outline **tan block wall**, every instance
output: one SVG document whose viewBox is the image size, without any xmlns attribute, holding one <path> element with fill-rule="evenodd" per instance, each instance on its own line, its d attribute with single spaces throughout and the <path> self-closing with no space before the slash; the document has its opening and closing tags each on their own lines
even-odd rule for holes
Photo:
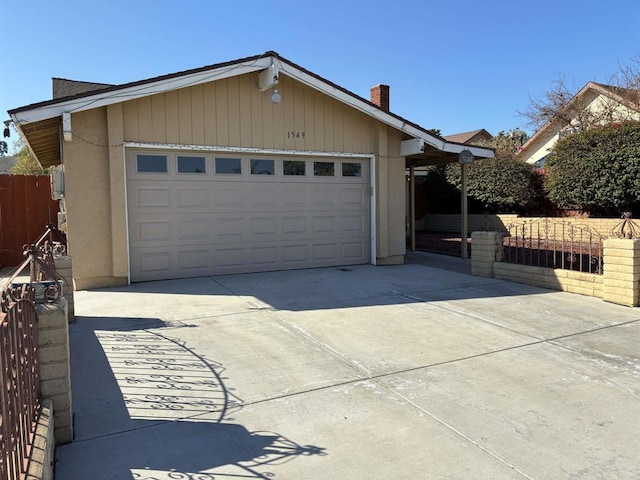
<svg viewBox="0 0 640 480">
<path fill-rule="evenodd" d="M 37 304 L 38 324 L 38 357 L 40 373 L 40 383 L 41 397 L 48 399 L 52 402 L 55 428 L 54 435 L 57 444 L 68 443 L 73 440 L 73 427 L 71 389 L 67 305 L 66 299 L 62 298 L 54 304 Z"/>
<path fill-rule="evenodd" d="M 33 446 L 29 460 L 25 480 L 53 480 L 54 476 L 54 454 L 55 448 L 54 427 L 53 410 L 50 400 L 43 400 L 38 416 Z"/>
<path fill-rule="evenodd" d="M 474 214 L 468 216 L 469 227 L 469 231 L 486 231 L 490 230 L 500 232 L 507 232 L 506 228 L 509 224 L 525 221 L 541 221 L 546 217 L 522 217 L 512 214 L 488 215 L 478 215 Z M 610 237 L 613 229 L 620 224 L 621 220 L 618 218 L 594 218 L 572 217 L 547 217 L 556 222 L 562 222 L 579 227 L 587 227 L 605 238 Z M 437 232 L 459 232 L 461 229 L 461 220 L 459 214 L 433 214 L 431 215 L 425 215 L 421 220 L 417 222 L 417 229 L 420 229 Z"/>
<path fill-rule="evenodd" d="M 628 306 L 640 306 L 640 239 L 609 239 L 604 241 L 604 269 L 603 298 L 610 302 Z"/>
<path fill-rule="evenodd" d="M 496 262 L 493 267 L 494 273 L 494 278 L 502 280 L 511 281 L 549 289 L 597 297 L 602 297 L 603 276 L 567 270 L 537 267 L 500 262 Z"/>
<path fill-rule="evenodd" d="M 477 276 L 494 277 L 494 266 L 497 261 L 501 260 L 502 250 L 502 237 L 501 233 L 495 232 L 488 232 L 474 231 L 472 234 L 472 274 Z"/>
<path fill-rule="evenodd" d="M 602 298 L 607 301 L 628 306 L 640 306 L 640 239 L 608 239 L 604 241 L 603 275 L 599 275 L 567 270 L 546 268 L 500 262 L 501 258 L 501 234 L 496 232 L 472 232 L 472 274 L 521 283 L 546 288 Z"/>
<path fill-rule="evenodd" d="M 71 257 L 67 255 L 55 255 L 54 257 L 56 273 L 62 277 L 64 282 L 63 291 L 64 297 L 67 301 L 68 322 L 71 323 L 75 322 L 74 293 L 72 263 Z"/>
</svg>

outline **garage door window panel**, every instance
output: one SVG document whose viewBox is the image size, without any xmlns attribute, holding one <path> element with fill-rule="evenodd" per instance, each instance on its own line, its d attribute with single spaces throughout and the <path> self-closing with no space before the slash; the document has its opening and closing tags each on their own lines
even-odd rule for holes
<svg viewBox="0 0 640 480">
<path fill-rule="evenodd" d="M 306 161 L 290 160 L 284 160 L 283 163 L 283 174 L 286 176 L 306 176 Z"/>
<path fill-rule="evenodd" d="M 168 167 L 167 156 L 163 155 L 158 155 L 140 154 L 136 156 L 136 173 L 168 173 Z"/>
<path fill-rule="evenodd" d="M 314 162 L 314 176 L 319 177 L 333 177 L 335 174 L 334 162 Z"/>
<path fill-rule="evenodd" d="M 252 175 L 275 175 L 275 164 L 274 160 L 260 159 L 250 159 L 250 169 Z"/>
<path fill-rule="evenodd" d="M 177 158 L 177 173 L 196 174 L 206 174 L 206 162 L 205 157 L 179 156 Z"/>
<path fill-rule="evenodd" d="M 215 157 L 215 174 L 233 174 L 238 175 L 242 174 L 242 162 L 240 158 L 235 158 Z"/>
<path fill-rule="evenodd" d="M 362 177 L 362 164 L 358 162 L 342 162 L 342 177 Z"/>
</svg>

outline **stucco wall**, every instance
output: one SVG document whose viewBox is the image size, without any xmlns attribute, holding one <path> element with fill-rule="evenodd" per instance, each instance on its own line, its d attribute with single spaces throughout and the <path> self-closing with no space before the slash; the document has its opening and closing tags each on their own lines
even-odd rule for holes
<svg viewBox="0 0 640 480">
<path fill-rule="evenodd" d="M 74 282 L 76 289 L 92 288 L 126 283 L 128 268 L 126 233 L 126 216 L 123 142 L 153 143 L 192 146 L 224 146 L 263 149 L 298 150 L 376 154 L 376 190 L 378 195 L 376 224 L 377 254 L 381 263 L 401 263 L 405 252 L 404 237 L 405 199 L 404 160 L 399 154 L 402 134 L 356 110 L 283 76 L 278 87 L 282 100 L 280 104 L 272 104 L 269 91 L 261 92 L 256 88 L 257 73 L 240 76 L 129 101 L 123 103 L 72 114 L 73 140 L 62 145 L 67 185 L 67 205 L 70 252 L 74 259 Z"/>
<path fill-rule="evenodd" d="M 100 285 L 105 286 L 122 283 L 122 279 L 118 280 L 113 278 L 112 258 L 112 248 L 110 172 L 108 149 L 96 145 L 108 145 L 106 107 L 72 114 L 72 124 L 75 137 L 73 141 L 63 143 L 63 160 L 65 171 L 65 201 L 67 212 L 68 242 L 69 254 L 74 258 L 74 286 L 79 289 Z"/>
</svg>

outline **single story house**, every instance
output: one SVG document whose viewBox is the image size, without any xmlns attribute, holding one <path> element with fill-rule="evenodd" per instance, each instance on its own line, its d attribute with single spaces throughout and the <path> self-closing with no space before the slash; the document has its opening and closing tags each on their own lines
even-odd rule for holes
<svg viewBox="0 0 640 480">
<path fill-rule="evenodd" d="M 627 120 L 640 120 L 639 92 L 624 88 L 593 82 L 589 82 L 572 97 L 563 109 L 536 131 L 520 149 L 518 156 L 523 162 L 533 164 L 541 168 L 543 167 L 547 156 L 558 140 L 563 136 L 573 133 L 580 128 L 581 116 L 583 121 L 595 120 L 599 123 L 604 123 Z"/>
<path fill-rule="evenodd" d="M 9 110 L 12 121 L 44 168 L 60 165 L 64 173 L 64 212 L 76 289 L 112 286 L 141 281 L 261 271 L 362 264 L 388 265 L 404 263 L 406 235 L 406 167 L 456 161 L 461 151 L 468 150 L 478 158 L 493 157 L 493 150 L 450 142 L 389 111 L 389 88 L 381 84 L 373 88 L 371 101 L 361 97 L 270 51 L 264 54 L 119 85 L 77 83 L 84 91 Z"/>
</svg>

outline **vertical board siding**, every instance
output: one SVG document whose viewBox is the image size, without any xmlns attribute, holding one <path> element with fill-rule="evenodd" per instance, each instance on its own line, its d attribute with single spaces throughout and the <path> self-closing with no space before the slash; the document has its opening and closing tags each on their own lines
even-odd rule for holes
<svg viewBox="0 0 640 480">
<path fill-rule="evenodd" d="M 165 110 L 166 106 L 164 97 L 160 95 L 154 95 L 150 97 L 151 99 L 152 115 L 153 129 L 151 141 L 154 142 L 161 142 L 165 139 L 167 131 Z"/>
<path fill-rule="evenodd" d="M 166 128 L 165 139 L 166 143 L 177 144 L 180 142 L 180 123 L 178 117 L 178 95 L 176 90 L 172 92 L 168 92 L 162 96 L 166 98 L 165 111 Z M 136 141 L 144 141 L 136 137 L 129 138 L 127 129 L 125 131 L 125 139 Z"/>
<path fill-rule="evenodd" d="M 283 99 L 278 105 L 271 102 L 272 89 L 262 92 L 257 89 L 258 73 L 233 77 L 126 102 L 124 110 L 125 141 L 194 145 L 210 145 L 267 149 L 304 150 L 335 152 L 370 153 L 375 152 L 375 120 L 352 108 L 288 77 L 282 75 L 277 88 Z"/>
<path fill-rule="evenodd" d="M 178 90 L 178 119 L 180 128 L 179 129 L 179 143 L 184 144 L 193 144 L 192 127 L 192 106 L 191 89 L 188 88 Z"/>
<path fill-rule="evenodd" d="M 192 137 L 192 143 L 195 144 L 200 145 L 204 144 L 204 137 L 205 139 L 204 130 L 205 126 L 204 119 L 204 109 L 203 102 L 204 100 L 203 85 L 198 85 L 191 88 L 191 115 Z"/>
<path fill-rule="evenodd" d="M 0 175 L 0 266 L 17 266 L 23 259 L 23 246 L 36 240 L 45 230 L 46 224 L 50 223 L 57 224 L 58 201 L 51 199 L 49 177 L 45 175 L 38 176 Z"/>
</svg>

